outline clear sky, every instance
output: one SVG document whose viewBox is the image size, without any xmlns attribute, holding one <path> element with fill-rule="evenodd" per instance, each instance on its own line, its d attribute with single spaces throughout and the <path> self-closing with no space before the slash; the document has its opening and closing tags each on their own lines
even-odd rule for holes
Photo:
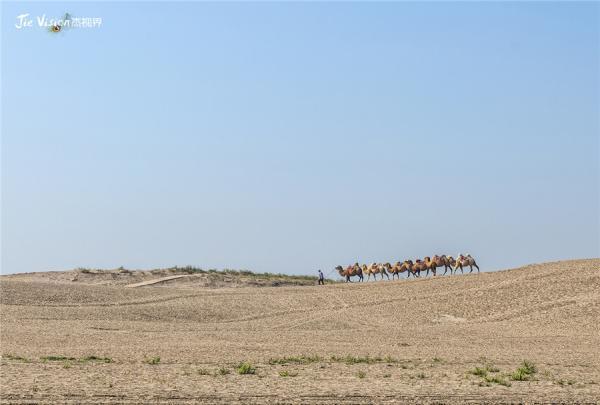
<svg viewBox="0 0 600 405">
<path fill-rule="evenodd" d="M 401 260 L 436 254 L 472 253 L 485 271 L 551 260 L 600 256 L 599 3 L 585 3 L 370 3 L 10 3 L 2 2 L 2 273 L 67 269 L 79 266 L 99 268 L 151 268 L 179 265 L 291 273 L 329 272 L 336 264 Z M 59 17 L 67 11 L 75 17 L 102 17 L 100 29 L 73 29 L 55 35 L 35 26 L 16 30 L 17 15 Z"/>
</svg>

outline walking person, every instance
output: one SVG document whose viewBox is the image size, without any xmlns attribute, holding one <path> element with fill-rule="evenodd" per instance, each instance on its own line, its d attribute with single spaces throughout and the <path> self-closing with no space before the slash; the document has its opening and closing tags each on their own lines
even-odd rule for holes
<svg viewBox="0 0 600 405">
<path fill-rule="evenodd" d="M 324 276 L 321 270 L 319 268 L 318 273 L 318 285 L 324 285 Z"/>
</svg>

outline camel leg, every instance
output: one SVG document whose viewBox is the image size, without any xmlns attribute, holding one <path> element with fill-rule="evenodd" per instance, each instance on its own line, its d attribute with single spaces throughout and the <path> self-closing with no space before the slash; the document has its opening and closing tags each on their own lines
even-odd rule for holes
<svg viewBox="0 0 600 405">
<path fill-rule="evenodd" d="M 385 274 L 388 280 L 390 280 L 388 273 L 385 271 L 382 273 Z M 383 275 L 382 276 L 383 278 Z"/>
<path fill-rule="evenodd" d="M 480 271 L 480 270 L 477 264 L 475 263 L 472 264 L 477 268 L 478 274 Z"/>
<path fill-rule="evenodd" d="M 470 266 L 470 270 L 469 274 L 472 273 L 473 269 L 473 266 L 472 265 L 468 265 Z"/>
</svg>

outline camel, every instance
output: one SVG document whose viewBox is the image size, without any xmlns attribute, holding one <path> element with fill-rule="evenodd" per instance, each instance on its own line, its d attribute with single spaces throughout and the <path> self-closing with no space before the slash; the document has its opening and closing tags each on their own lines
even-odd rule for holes
<svg viewBox="0 0 600 405">
<path fill-rule="evenodd" d="M 452 275 L 453 269 L 453 268 L 456 264 L 456 260 L 452 257 L 454 256 L 446 256 L 446 260 L 447 260 L 449 267 L 450 265 L 450 271 Z"/>
<path fill-rule="evenodd" d="M 427 271 L 427 276 L 428 274 L 428 268 L 427 264 L 423 261 L 419 259 L 416 259 L 415 262 L 412 267 L 412 272 L 414 276 L 420 277 L 420 273 L 423 271 Z"/>
<path fill-rule="evenodd" d="M 470 267 L 470 273 L 474 272 L 473 271 L 473 267 L 474 265 L 477 269 L 478 274 L 480 270 L 473 257 L 469 254 L 465 255 L 459 254 L 455 262 L 454 268 L 455 274 L 458 268 L 462 269 L 461 270 L 461 274 L 463 274 L 463 267 L 468 266 Z"/>
<path fill-rule="evenodd" d="M 350 277 L 357 276 L 359 277 L 359 282 L 363 282 L 363 272 L 359 264 L 355 263 L 354 265 L 350 265 L 344 270 L 342 266 L 338 266 L 335 268 L 341 276 L 346 278 L 346 282 L 352 282 Z"/>
<path fill-rule="evenodd" d="M 389 276 L 384 265 L 375 263 L 373 263 L 368 266 L 364 264 L 363 265 L 362 267 L 363 273 L 366 273 L 368 277 L 368 282 L 370 279 L 371 274 L 373 274 L 374 279 L 376 280 L 376 275 L 380 273 L 381 273 L 382 280 L 384 275 L 388 278 L 389 281 Z"/>
<path fill-rule="evenodd" d="M 426 276 L 428 276 L 430 270 L 432 271 L 434 278 L 436 275 L 437 263 L 431 260 L 432 259 L 428 256 L 425 256 L 423 262 L 425 263 L 426 267 Z"/>
<path fill-rule="evenodd" d="M 398 278 L 399 280 L 400 278 L 400 274 L 404 272 L 408 273 L 407 277 L 410 277 L 412 265 L 412 261 L 407 261 L 403 262 L 396 262 L 396 264 L 392 266 L 390 263 L 385 263 L 384 265 L 388 272 L 392 273 L 392 281 L 397 274 Z"/>
<path fill-rule="evenodd" d="M 437 268 L 444 266 L 445 271 L 444 272 L 444 276 L 449 268 L 452 274 L 452 266 L 449 261 L 447 256 L 443 255 L 439 256 L 434 254 L 433 258 L 425 257 L 424 260 L 428 265 L 429 269 L 431 269 L 435 277 Z"/>
</svg>

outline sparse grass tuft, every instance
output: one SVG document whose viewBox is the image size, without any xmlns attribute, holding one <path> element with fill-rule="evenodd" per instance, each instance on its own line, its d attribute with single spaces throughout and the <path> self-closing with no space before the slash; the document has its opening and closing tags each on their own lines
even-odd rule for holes
<svg viewBox="0 0 600 405">
<path fill-rule="evenodd" d="M 287 370 L 283 370 L 285 371 L 280 371 L 279 374 L 282 377 L 295 377 L 299 374 L 296 372 L 291 372 Z"/>
<path fill-rule="evenodd" d="M 146 363 L 152 365 L 158 365 L 160 362 L 160 357 L 156 356 L 155 357 L 147 358 L 145 360 Z"/>
<path fill-rule="evenodd" d="M 554 380 L 554 383 L 558 385 L 563 386 L 567 384 L 567 382 L 563 379 L 557 379 L 559 380 Z"/>
<path fill-rule="evenodd" d="M 491 373 L 499 372 L 500 370 L 499 368 L 491 364 L 489 364 L 485 366 L 485 370 L 488 372 L 493 372 Z"/>
<path fill-rule="evenodd" d="M 221 367 L 217 370 L 217 374 L 222 376 L 230 374 L 230 370 L 225 367 Z"/>
<path fill-rule="evenodd" d="M 256 370 L 250 363 L 246 362 L 241 362 L 236 368 L 237 373 L 241 375 L 255 374 Z"/>
<path fill-rule="evenodd" d="M 30 361 L 29 359 L 21 356 L 9 354 L 3 354 L 2 357 L 8 360 L 26 362 L 24 363 L 29 363 Z"/>
<path fill-rule="evenodd" d="M 484 380 L 489 383 L 495 383 L 503 386 L 510 387 L 511 385 L 509 382 L 499 376 L 488 376 L 484 377 Z"/>
<path fill-rule="evenodd" d="M 71 362 L 69 361 L 65 361 L 63 364 L 63 368 L 67 369 L 71 368 Z"/>
<path fill-rule="evenodd" d="M 443 359 L 442 359 L 438 357 L 435 357 L 431 360 L 435 363 L 439 363 L 443 362 Z"/>
<path fill-rule="evenodd" d="M 359 372 L 358 370 L 357 377 L 361 379 L 362 379 L 366 377 L 366 372 L 365 372 L 361 370 Z"/>
<path fill-rule="evenodd" d="M 427 377 L 425 373 L 421 372 L 417 374 L 416 377 L 420 379 L 425 379 Z"/>
<path fill-rule="evenodd" d="M 113 361 L 111 358 L 107 357 L 100 357 L 93 355 L 89 356 L 87 356 L 80 359 L 79 358 L 79 362 L 95 362 L 112 363 Z"/>
<path fill-rule="evenodd" d="M 532 363 L 526 360 L 522 362 L 521 366 L 510 375 L 510 379 L 516 381 L 527 381 L 531 379 L 533 375 L 537 372 L 536 366 Z"/>
<path fill-rule="evenodd" d="M 391 376 L 391 374 L 387 373 L 383 375 L 383 378 L 390 378 Z"/>
<path fill-rule="evenodd" d="M 317 355 L 302 355 L 300 356 L 286 357 L 269 359 L 268 364 L 272 365 L 276 365 L 278 364 L 282 365 L 289 364 L 308 364 L 323 361 L 323 358 Z"/>
<path fill-rule="evenodd" d="M 367 355 L 366 357 L 360 357 L 348 355 L 344 356 L 331 355 L 330 360 L 333 362 L 342 362 L 348 365 L 357 364 L 370 364 L 386 362 L 389 363 L 393 362 L 397 362 L 397 360 L 391 357 L 387 355 L 385 359 L 379 356 L 375 357 L 371 357 Z"/>
<path fill-rule="evenodd" d="M 486 377 L 487 375 L 487 371 L 485 368 L 475 367 L 474 369 L 470 370 L 469 369 L 469 374 L 470 374 L 482 377 Z"/>
<path fill-rule="evenodd" d="M 537 369 L 535 365 L 533 363 L 526 360 L 524 360 L 520 368 L 524 370 L 524 372 L 530 375 L 537 373 Z"/>
<path fill-rule="evenodd" d="M 197 370 L 198 374 L 201 375 L 210 375 L 211 373 L 207 369 L 201 368 Z"/>
<path fill-rule="evenodd" d="M 44 361 L 76 361 L 77 359 L 72 357 L 68 357 L 60 355 L 53 355 L 49 356 L 45 356 L 41 357 L 41 360 Z"/>
</svg>

